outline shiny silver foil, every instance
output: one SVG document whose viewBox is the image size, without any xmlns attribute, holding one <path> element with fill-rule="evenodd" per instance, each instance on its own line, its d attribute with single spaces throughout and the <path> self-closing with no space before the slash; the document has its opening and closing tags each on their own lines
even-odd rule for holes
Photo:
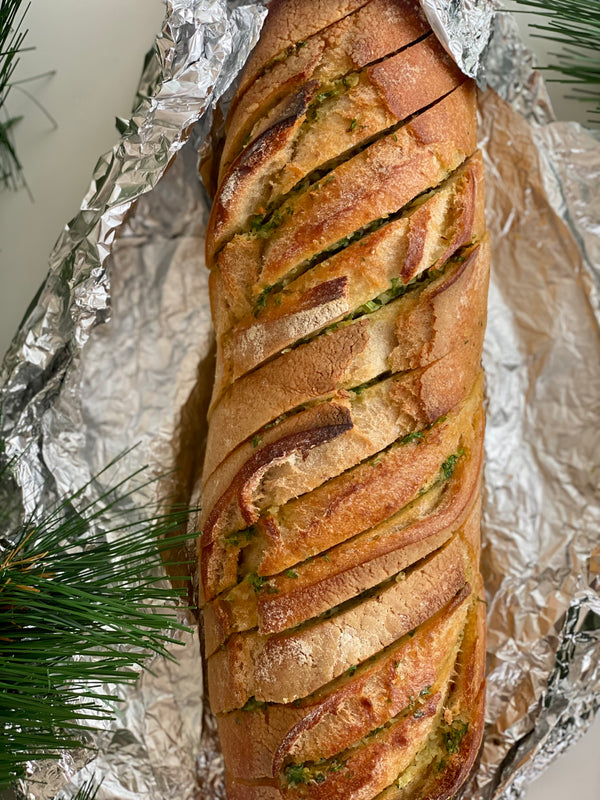
<svg viewBox="0 0 600 800">
<path fill-rule="evenodd" d="M 517 34 L 513 19 L 483 0 L 422 1 L 431 23 L 461 67 L 490 88 L 481 98 L 481 143 L 487 163 L 488 222 L 493 236 L 494 259 L 485 355 L 488 400 L 487 455 L 483 561 L 489 608 L 487 724 L 481 760 L 464 796 L 478 800 L 513 798 L 555 757 L 586 730 L 600 698 L 600 194 L 600 145 L 579 125 L 555 122 L 543 84 Z M 196 153 L 209 125 L 206 111 L 235 78 L 256 37 L 264 15 L 263 5 L 213 0 L 179 0 L 167 6 L 167 18 L 141 82 L 136 109 L 114 151 L 100 161 L 80 214 L 67 226 L 52 256 L 49 278 L 9 351 L 2 374 L 3 428 L 9 453 L 21 455 L 18 476 L 27 510 L 48 507 L 54 497 L 81 485 L 127 446 L 139 445 L 88 491 L 96 493 L 145 463 L 159 473 L 181 464 L 181 454 L 201 446 L 203 401 L 210 388 L 212 338 L 202 249 L 208 206 L 196 172 Z M 66 798 L 92 774 L 104 779 L 98 800 L 223 798 L 222 767 L 213 722 L 202 699 L 202 672 L 196 638 L 190 635 L 177 651 L 179 666 L 157 662 L 136 688 L 124 690 L 116 722 L 95 738 L 96 751 L 68 754 L 57 767 L 32 765 L 33 779 L 20 787 L 28 799 Z M 196 434 L 187 441 L 181 418 L 197 422 Z"/>
</svg>

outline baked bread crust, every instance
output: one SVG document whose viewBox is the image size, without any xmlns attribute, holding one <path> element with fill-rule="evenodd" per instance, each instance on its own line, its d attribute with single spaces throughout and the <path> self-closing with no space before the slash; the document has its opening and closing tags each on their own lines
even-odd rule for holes
<svg viewBox="0 0 600 800">
<path fill-rule="evenodd" d="M 196 476 L 203 507 L 199 519 L 199 591 L 210 702 L 219 724 L 229 800 L 397 800 L 448 800 L 462 787 L 476 760 L 484 727 L 485 610 L 479 564 L 484 414 L 481 364 L 491 248 L 484 226 L 482 158 L 476 150 L 476 87 L 462 76 L 431 33 L 416 0 L 313 0 L 272 0 L 261 39 L 249 61 L 228 115 L 207 239 L 211 302 L 217 341 L 217 362 L 203 474 Z"/>
<path fill-rule="evenodd" d="M 382 653 L 352 673 L 344 675 L 295 705 L 259 705 L 251 711 L 235 711 L 218 717 L 219 734 L 230 773 L 235 778 L 255 779 L 276 776 L 280 765 L 288 756 L 299 762 L 316 760 L 320 757 L 331 757 L 398 714 L 427 687 L 435 683 L 439 667 L 461 637 L 472 594 L 469 587 L 462 591 L 411 636 L 403 637 Z M 246 739 L 251 744 L 243 746 Z"/>
<path fill-rule="evenodd" d="M 290 703 L 308 695 L 346 671 L 368 659 L 427 620 L 453 598 L 467 582 L 470 575 L 468 549 L 460 536 L 455 536 L 442 548 L 416 565 L 399 580 L 386 581 L 373 593 L 367 593 L 347 608 L 343 606 L 331 616 L 318 619 L 298 628 L 270 636 L 251 632 L 232 636 L 225 645 L 208 660 L 209 690 L 212 712 L 219 713 L 243 707 L 251 697 L 263 702 Z"/>
<path fill-rule="evenodd" d="M 285 96 L 267 115 L 262 114 L 254 127 L 232 123 L 232 133 L 225 142 L 222 164 L 229 164 L 220 177 L 220 189 L 213 206 L 208 235 L 211 249 L 217 250 L 246 224 L 261 206 L 268 207 L 286 195 L 314 170 L 340 156 L 339 143 L 343 139 L 346 152 L 363 145 L 372 137 L 382 133 L 443 97 L 464 81 L 464 77 L 431 34 L 422 41 L 381 62 L 334 80 L 327 91 L 323 91 L 323 84 L 316 80 L 305 82 L 295 93 Z M 240 148 L 230 163 L 226 162 L 231 148 Z M 242 149 L 241 141 L 249 142 Z"/>
<path fill-rule="evenodd" d="M 305 5 L 299 0 L 295 9 L 288 6 L 284 19 L 272 5 L 259 42 L 247 64 L 236 95 L 230 107 L 225 126 L 228 136 L 221 155 L 221 180 L 224 171 L 231 162 L 231 151 L 234 155 L 258 118 L 267 116 L 277 102 L 312 80 L 326 86 L 336 79 L 392 54 L 430 32 L 430 28 L 419 7 L 411 0 L 372 0 L 349 3 L 326 2 L 311 8 L 311 15 L 306 14 Z M 277 36 L 270 35 L 274 28 L 278 29 Z"/>
<path fill-rule="evenodd" d="M 487 238 L 464 259 L 452 261 L 439 277 L 373 312 L 361 316 L 349 324 L 292 349 L 235 382 L 212 411 L 204 470 L 207 477 L 235 447 L 279 417 L 297 407 L 370 382 L 379 375 L 418 369 L 437 360 L 466 342 L 479 354 L 486 315 L 485 295 L 481 284 L 487 285 L 487 267 L 489 260 L 489 243 Z M 264 394 L 263 403 L 255 409 L 248 406 L 247 397 L 255 393 Z M 465 297 L 468 302 L 457 303 L 459 297 Z"/>
<path fill-rule="evenodd" d="M 350 599 L 357 594 L 396 574 L 440 547 L 463 522 L 479 490 L 483 444 L 483 429 L 474 430 L 471 442 L 463 441 L 462 448 L 470 446 L 473 456 L 460 458 L 449 481 L 440 481 L 421 497 L 376 527 L 328 551 L 326 559 L 312 559 L 295 567 L 291 575 L 279 574 L 269 580 L 267 591 L 256 591 L 245 581 L 207 605 L 204 612 L 206 652 L 210 656 L 232 633 L 257 627 L 260 633 L 274 633 L 300 623 Z"/>
<path fill-rule="evenodd" d="M 418 206 L 408 208 L 406 213 L 317 265 L 287 285 L 283 291 L 267 294 L 263 308 L 241 320 L 224 339 L 224 381 L 228 384 L 301 338 L 313 335 L 327 326 L 337 322 L 388 289 L 394 280 L 397 285 L 406 285 L 434 265 L 441 266 L 460 248 L 482 238 L 485 228 L 483 194 L 483 166 L 480 152 L 476 154 Z"/>
</svg>

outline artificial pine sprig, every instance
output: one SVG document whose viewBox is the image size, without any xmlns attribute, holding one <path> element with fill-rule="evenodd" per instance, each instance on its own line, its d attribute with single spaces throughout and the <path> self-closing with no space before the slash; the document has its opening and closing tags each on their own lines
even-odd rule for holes
<svg viewBox="0 0 600 800">
<path fill-rule="evenodd" d="M 592 107 L 589 112 L 593 121 L 599 121 L 600 109 L 600 0 L 515 0 L 521 5 L 525 6 L 534 14 L 544 16 L 544 22 L 529 25 L 537 32 L 534 36 L 547 39 L 563 46 L 562 52 L 554 54 L 556 62 L 542 68 L 561 75 L 557 82 L 573 84 L 574 88 L 572 96 L 584 102 L 590 103 Z"/>
<path fill-rule="evenodd" d="M 18 55 L 24 50 L 23 44 L 27 31 L 23 29 L 23 21 L 29 7 L 29 2 L 21 14 L 21 9 L 24 4 L 24 0 L 0 0 L 0 114 L 4 115 L 0 120 L 0 185 L 6 188 L 17 188 L 20 184 L 21 166 L 12 142 L 12 129 L 20 118 L 10 117 L 5 113 L 5 102 L 11 87 L 11 78 L 19 60 Z"/>
<path fill-rule="evenodd" d="M 61 750 L 84 746 L 85 733 L 112 717 L 111 704 L 119 699 L 99 691 L 102 684 L 126 684 L 136 681 L 141 667 L 151 654 L 173 659 L 168 647 L 178 641 L 173 632 L 186 628 L 174 618 L 174 603 L 180 596 L 163 580 L 163 553 L 171 553 L 190 539 L 190 535 L 172 535 L 180 530 L 188 514 L 180 512 L 145 517 L 140 522 L 125 511 L 119 522 L 102 531 L 108 512 L 113 516 L 138 486 L 126 492 L 121 485 L 75 512 L 74 502 L 82 500 L 83 489 L 63 502 L 40 523 L 26 524 L 7 538 L 18 543 L 0 559 L 0 788 L 5 788 L 22 775 L 27 761 L 60 757 Z M 189 572 L 189 563 L 181 561 L 177 570 L 184 578 Z M 172 570 L 178 566 L 171 561 L 167 566 Z"/>
</svg>

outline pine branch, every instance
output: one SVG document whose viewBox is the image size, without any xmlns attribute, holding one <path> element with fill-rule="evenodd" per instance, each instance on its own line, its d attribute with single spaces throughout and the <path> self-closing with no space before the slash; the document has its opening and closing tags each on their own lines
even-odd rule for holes
<svg viewBox="0 0 600 800">
<path fill-rule="evenodd" d="M 0 114 L 5 118 L 0 120 L 0 185 L 6 188 L 16 189 L 22 184 L 21 165 L 15 151 L 12 139 L 12 129 L 20 118 L 8 116 L 5 107 L 5 102 L 11 88 L 10 80 L 19 62 L 18 54 L 24 51 L 23 44 L 27 31 L 22 28 L 24 18 L 29 8 L 29 2 L 20 14 L 24 0 L 0 0 Z"/>
<path fill-rule="evenodd" d="M 148 513 L 138 522 L 129 512 L 121 511 L 118 523 L 102 533 L 109 511 L 113 517 L 140 487 L 139 483 L 128 490 L 121 484 L 76 512 L 74 506 L 88 486 L 65 500 L 40 523 L 23 525 L 6 538 L 18 543 L 0 561 L 0 788 L 5 788 L 22 774 L 27 761 L 59 758 L 61 750 L 85 746 L 85 734 L 113 716 L 111 704 L 119 698 L 105 696 L 99 689 L 104 684 L 128 684 L 136 681 L 144 663 L 152 654 L 172 659 L 169 646 L 180 641 L 173 634 L 187 628 L 175 619 L 173 606 L 180 594 L 167 586 L 163 576 L 163 565 L 185 577 L 189 574 L 189 561 L 169 559 L 165 565 L 163 555 L 180 549 L 191 537 L 180 532 L 187 518 L 187 511 L 160 515 Z M 0 481 L 9 479 L 6 470 Z"/>
<path fill-rule="evenodd" d="M 572 97 L 593 106 L 589 111 L 591 121 L 598 121 L 594 118 L 600 114 L 600 0 L 516 0 L 519 4 L 528 8 L 532 13 L 546 18 L 543 23 L 529 25 L 537 32 L 533 34 L 536 38 L 544 38 L 562 46 L 562 51 L 551 54 L 556 62 L 541 68 L 559 77 L 549 79 L 574 86 Z"/>
</svg>

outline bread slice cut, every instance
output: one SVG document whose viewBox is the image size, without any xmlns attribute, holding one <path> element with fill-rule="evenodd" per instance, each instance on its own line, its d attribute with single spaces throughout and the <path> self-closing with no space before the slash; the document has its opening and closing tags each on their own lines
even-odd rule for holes
<svg viewBox="0 0 600 800">
<path fill-rule="evenodd" d="M 222 156 L 221 176 L 227 168 L 260 118 L 266 116 L 277 103 L 311 80 L 322 86 L 327 86 L 344 76 L 410 45 L 431 31 L 423 14 L 407 14 L 408 7 L 416 5 L 410 0 L 391 3 L 386 0 L 370 0 L 362 9 L 321 30 L 315 35 L 291 44 L 279 53 L 243 93 L 237 93 L 230 107 L 225 124 L 225 129 L 231 141 Z M 364 21 L 368 17 L 371 22 L 365 30 Z"/>
<path fill-rule="evenodd" d="M 479 353 L 485 327 L 487 287 L 489 267 L 489 246 L 487 238 L 482 244 L 451 261 L 440 276 L 374 311 L 288 351 L 235 382 L 212 410 L 204 470 L 207 477 L 229 453 L 243 441 L 280 416 L 304 404 L 331 396 L 338 390 L 361 386 L 388 372 L 396 372 L 419 368 L 446 355 L 449 351 L 467 342 L 473 351 Z M 264 393 L 264 402 L 248 414 L 247 396 Z M 456 304 L 457 297 L 465 297 L 469 303 Z"/>
<path fill-rule="evenodd" d="M 258 532 L 245 552 L 259 575 L 270 575 L 292 567 L 300 561 L 326 551 L 331 547 L 387 519 L 416 497 L 423 488 L 431 485 L 448 459 L 459 452 L 462 435 L 473 423 L 481 403 L 482 382 L 478 381 L 471 395 L 443 420 L 423 433 L 422 439 L 392 446 L 386 451 L 331 480 L 314 491 L 272 511 L 259 519 L 256 526 Z"/>
<path fill-rule="evenodd" d="M 332 757 L 398 714 L 416 698 L 429 696 L 441 666 L 461 636 L 471 596 L 470 587 L 466 587 L 440 611 L 410 635 L 403 637 L 356 669 L 352 669 L 303 700 L 287 705 L 252 703 L 249 709 L 231 712 L 217 717 L 219 733 L 230 777 L 254 780 L 266 777 L 275 777 L 286 760 L 291 759 L 298 763 Z"/>
<path fill-rule="evenodd" d="M 388 129 L 422 111 L 442 98 L 466 79 L 432 34 L 412 46 L 358 72 L 351 73 L 331 85 L 330 89 L 320 94 L 309 110 L 307 122 L 297 140 L 292 161 L 286 167 L 267 197 L 267 206 L 277 202 L 277 198 L 289 192 L 302 180 L 316 169 L 334 165 L 341 157 L 368 143 Z"/>
<path fill-rule="evenodd" d="M 252 525 L 267 507 L 281 505 L 316 488 L 330 478 L 345 471 L 386 448 L 395 441 L 407 437 L 420 438 L 419 433 L 461 402 L 470 391 L 480 370 L 479 356 L 466 343 L 426 367 L 383 380 L 358 392 L 349 392 L 347 397 L 321 403 L 281 420 L 238 448 L 212 473 L 205 486 L 199 528 L 204 531 L 205 542 L 231 535 Z M 236 544 L 230 539 L 229 547 Z"/>
<path fill-rule="evenodd" d="M 467 610 L 466 626 L 459 636 L 460 648 L 456 662 L 456 674 L 448 687 L 448 663 L 454 664 L 456 641 L 447 643 L 450 656 L 423 694 L 412 695 L 412 720 L 420 721 L 427 730 L 427 736 L 416 735 L 412 723 L 403 730 L 409 735 L 401 736 L 402 727 L 411 717 L 410 712 L 388 723 L 332 758 L 327 756 L 290 762 L 275 776 L 280 761 L 274 763 L 273 778 L 248 775 L 237 777 L 233 769 L 227 775 L 228 797 L 252 799 L 271 796 L 262 792 L 273 790 L 285 797 L 357 798 L 376 796 L 376 800 L 450 800 L 464 783 L 475 763 L 481 742 L 484 724 L 485 613 L 475 594 Z M 248 716 L 247 712 L 235 712 L 222 718 L 219 725 L 226 752 L 231 726 L 223 721 Z M 253 746 L 261 756 L 260 734 L 265 732 L 256 721 L 251 726 Z M 266 706 L 278 720 L 290 707 Z M 391 779 L 399 764 L 401 771 L 392 784 L 377 793 L 377 789 Z M 264 767 L 269 768 L 269 757 L 264 747 Z M 444 693 L 444 702 L 437 703 L 437 693 Z M 227 762 L 235 765 L 236 759 L 233 752 Z M 317 740 L 312 738 L 310 729 L 311 753 Z M 342 707 L 341 723 L 347 718 Z M 328 753 L 326 739 L 322 745 Z M 434 703 L 437 713 L 432 713 Z"/>
<path fill-rule="evenodd" d="M 248 142 L 223 175 L 212 209 L 207 234 L 208 247 L 217 251 L 237 233 L 247 230 L 258 209 L 275 210 L 287 194 L 317 170 L 328 170 L 377 136 L 437 101 L 466 79 L 432 35 L 417 44 L 371 67 L 349 74 L 326 86 L 315 80 L 306 81 L 292 94 L 284 98 L 266 115 L 257 108 L 261 120 L 246 134 Z M 243 126 L 227 138 L 223 158 L 227 159 L 228 148 L 238 145 L 247 128 Z"/>
<path fill-rule="evenodd" d="M 242 568 L 245 572 L 256 572 L 261 576 L 277 574 L 308 558 L 324 552 L 343 541 L 388 519 L 436 481 L 444 464 L 459 452 L 461 435 L 475 425 L 481 400 L 482 381 L 479 377 L 468 397 L 436 425 L 411 441 L 394 444 L 385 451 L 279 508 L 272 509 L 258 520 L 244 552 Z M 209 599 L 238 582 L 238 548 L 229 559 L 224 544 L 210 531 L 205 531 L 201 540 L 201 575 L 205 598 Z"/>
<path fill-rule="evenodd" d="M 272 0 L 257 44 L 250 56 L 241 77 L 235 99 L 232 105 L 232 110 L 257 77 L 283 60 L 295 45 L 319 34 L 368 4 L 369 0 L 315 0 L 311 6 L 311 14 L 306 14 L 306 0 Z M 413 13 L 417 3 L 412 3 Z"/>
<path fill-rule="evenodd" d="M 221 250 L 216 259 L 216 270 L 211 283 L 211 300 L 218 336 L 246 315 L 252 312 L 264 291 L 285 278 L 294 277 L 310 259 L 351 236 L 366 225 L 395 213 L 418 195 L 438 185 L 476 149 L 476 139 L 472 122 L 475 111 L 474 85 L 467 81 L 442 100 L 397 131 L 377 141 L 331 171 L 325 179 L 290 197 L 279 210 L 256 222 L 253 233 L 237 235 Z M 207 256 L 212 259 L 215 250 L 208 249 Z"/>
<path fill-rule="evenodd" d="M 457 664 L 457 674 L 438 729 L 424 750 L 407 770 L 399 775 L 393 784 L 377 796 L 375 800 L 451 800 L 466 781 L 476 762 L 482 741 L 485 721 L 485 629 L 486 617 L 482 586 L 479 580 L 475 587 L 475 602 L 470 609 Z"/>
<path fill-rule="evenodd" d="M 370 734 L 337 758 L 306 765 L 290 764 L 283 772 L 283 798 L 310 798 L 316 800 L 329 800 L 342 797 L 353 800 L 371 796 L 387 786 L 390 780 L 411 763 L 415 755 L 422 748 L 431 732 L 439 723 L 442 713 L 442 706 L 447 692 L 448 674 L 452 667 L 451 662 L 439 684 L 439 690 L 415 707 L 410 707 L 399 718 L 384 726 L 382 730 Z"/>
<path fill-rule="evenodd" d="M 413 568 L 402 580 L 387 582 L 381 590 L 370 594 L 336 613 L 283 633 L 267 636 L 252 632 L 233 635 L 223 648 L 208 659 L 208 671 L 212 713 L 221 713 L 240 708 L 252 697 L 263 702 L 289 703 L 306 696 L 352 667 L 363 662 L 428 619 L 450 601 L 468 581 L 472 570 L 467 549 L 458 535 L 440 550 Z"/>
<path fill-rule="evenodd" d="M 328 551 L 324 556 L 306 561 L 262 583 L 248 578 L 206 606 L 204 612 L 205 648 L 209 656 L 234 633 L 257 627 L 260 633 L 275 633 L 299 624 L 346 601 L 403 570 L 443 545 L 463 523 L 475 502 L 480 485 L 483 444 L 483 428 L 482 424 L 469 441 L 463 440 L 463 455 L 457 460 L 449 477 L 443 474 L 431 489 L 385 522 Z"/>
<path fill-rule="evenodd" d="M 470 120 L 474 112 L 475 100 L 473 83 L 465 82 L 440 101 L 394 133 L 379 140 L 336 168 L 316 187 L 312 186 L 291 202 L 292 213 L 286 213 L 272 236 L 266 240 L 261 273 L 258 281 L 261 289 L 278 281 L 298 264 L 339 241 L 370 222 L 395 212 L 423 191 L 437 185 L 476 150 L 476 140 Z"/>
<path fill-rule="evenodd" d="M 223 376 L 216 378 L 226 384 L 254 368 L 261 362 L 302 338 L 313 334 L 334 323 L 395 285 L 405 285 L 434 265 L 438 267 L 450 258 L 458 249 L 482 238 L 485 229 L 482 158 L 479 151 L 460 168 L 436 191 L 424 197 L 420 204 L 409 207 L 402 216 L 345 248 L 339 253 L 313 267 L 279 291 L 275 290 L 265 296 L 265 308 L 246 316 L 223 340 Z"/>
<path fill-rule="evenodd" d="M 299 13 L 295 22 L 281 19 L 278 4 L 271 3 L 263 34 L 277 27 L 281 33 L 285 28 L 287 32 L 275 40 L 280 45 L 287 41 L 286 45 L 263 61 L 265 54 L 260 43 L 252 54 L 240 81 L 240 86 L 230 107 L 225 126 L 230 142 L 222 157 L 222 170 L 226 169 L 260 116 L 265 116 L 277 102 L 307 81 L 314 80 L 321 84 L 327 84 L 351 71 L 359 69 L 408 45 L 430 31 L 429 26 L 417 3 L 412 0 L 371 0 L 365 3 L 360 1 L 352 12 L 340 17 L 340 9 L 316 9 L 316 14 L 324 13 L 330 21 L 319 30 L 315 30 L 313 16 Z M 297 38 L 299 31 L 306 33 Z"/>
</svg>

